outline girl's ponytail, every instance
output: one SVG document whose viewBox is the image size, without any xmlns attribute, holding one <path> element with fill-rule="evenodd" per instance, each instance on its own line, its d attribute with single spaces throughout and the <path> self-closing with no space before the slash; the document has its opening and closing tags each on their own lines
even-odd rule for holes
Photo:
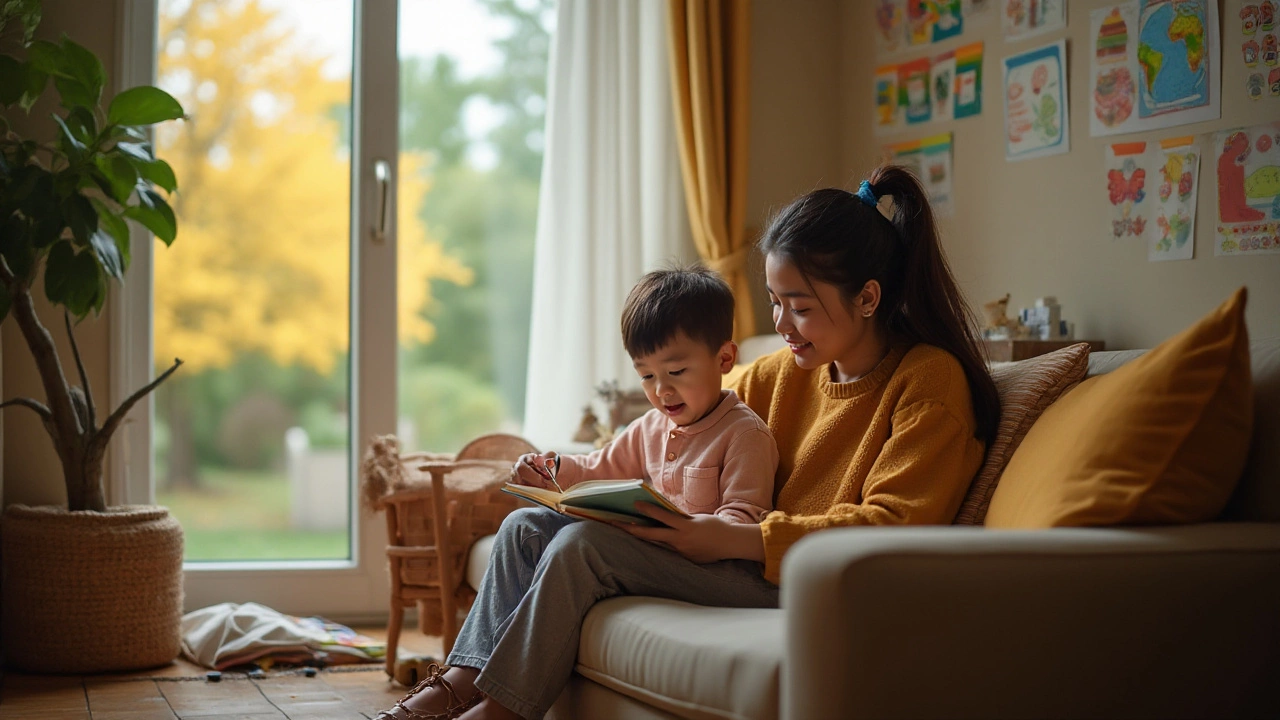
<svg viewBox="0 0 1280 720">
<path fill-rule="evenodd" d="M 914 175 L 899 166 L 881 166 L 872 172 L 869 182 L 877 196 L 889 195 L 893 201 L 892 224 L 903 247 L 902 275 L 892 302 L 884 319 L 891 334 L 945 349 L 960 362 L 970 385 L 978 434 L 989 445 L 994 440 L 999 419 L 999 401 L 996 389 L 986 367 L 975 330 L 977 326 L 976 318 L 957 286 L 942 248 L 935 220 L 924 189 Z"/>
</svg>

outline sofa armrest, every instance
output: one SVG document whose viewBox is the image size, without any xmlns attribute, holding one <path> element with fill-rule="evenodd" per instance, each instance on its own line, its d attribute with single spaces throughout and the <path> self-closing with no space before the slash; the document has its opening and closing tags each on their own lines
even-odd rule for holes
<svg viewBox="0 0 1280 720">
<path fill-rule="evenodd" d="M 1280 524 L 1215 523 L 1162 529 L 1060 529 L 1044 531 L 1000 531 L 963 527 L 841 529 L 816 533 L 796 545 L 783 562 L 781 590 L 788 644 L 781 686 L 783 718 L 864 717 L 1172 717 L 1280 716 Z"/>
</svg>

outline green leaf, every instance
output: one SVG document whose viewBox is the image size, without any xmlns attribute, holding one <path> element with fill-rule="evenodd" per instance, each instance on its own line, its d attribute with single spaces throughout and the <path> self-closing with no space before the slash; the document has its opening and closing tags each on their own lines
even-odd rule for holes
<svg viewBox="0 0 1280 720">
<path fill-rule="evenodd" d="M 114 239 L 122 261 L 122 269 L 127 272 L 131 259 L 131 235 L 128 223 L 123 219 L 122 215 L 111 210 L 104 202 L 94 199 L 93 204 L 98 213 L 100 224 Z"/>
<path fill-rule="evenodd" d="M 22 26 L 22 41 L 24 45 L 30 43 L 36 28 L 40 24 L 42 0 L 4 0 L 3 7 L 3 16 L 7 19 L 17 18 Z"/>
<path fill-rule="evenodd" d="M 26 68 L 25 90 L 18 102 L 24 111 L 29 111 L 45 90 L 48 80 L 48 74 L 28 64 Z"/>
<path fill-rule="evenodd" d="M 21 98 L 26 86 L 26 71 L 23 63 L 8 55 L 0 55 L 0 104 L 6 107 L 15 103 Z"/>
<path fill-rule="evenodd" d="M 113 199 L 122 204 L 126 202 L 132 194 L 138 181 L 138 175 L 132 163 L 124 157 L 118 154 L 107 154 L 94 157 L 94 163 L 97 168 L 109 181 L 111 189 L 109 194 Z"/>
<path fill-rule="evenodd" d="M 170 245 L 176 237 L 176 219 L 170 207 L 157 193 L 149 189 L 144 190 L 140 188 L 139 193 L 141 204 L 127 208 L 124 212 L 125 216 L 135 220 L 150 230 L 158 238 Z"/>
<path fill-rule="evenodd" d="M 78 81 L 55 76 L 54 83 L 60 97 L 62 106 L 69 109 L 96 107 L 97 100 L 93 95 L 91 90 Z"/>
<path fill-rule="evenodd" d="M 154 162 L 155 158 L 150 143 L 136 143 L 120 142 L 112 149 L 146 163 Z"/>
<path fill-rule="evenodd" d="M 53 246 L 46 261 L 44 283 L 47 298 L 56 305 L 64 305 L 76 318 L 81 318 L 100 305 L 100 300 L 105 294 L 105 279 L 93 252 L 76 252 L 69 242 L 60 242 Z"/>
<path fill-rule="evenodd" d="M 177 180 L 171 167 L 168 163 L 161 159 L 157 159 L 150 163 L 142 163 L 137 166 L 140 175 L 146 180 L 170 193 L 176 192 L 177 186 Z"/>
<path fill-rule="evenodd" d="M 118 280 L 123 280 L 123 262 L 113 237 L 102 229 L 98 229 L 93 232 L 90 239 L 91 245 L 98 260 L 107 273 Z"/>
<path fill-rule="evenodd" d="M 147 125 L 183 117 L 183 109 L 179 102 L 165 91 L 151 86 L 139 86 L 124 91 L 116 95 L 111 101 L 108 112 L 108 121 L 113 124 L 126 125 Z"/>
<path fill-rule="evenodd" d="M 91 109 L 79 107 L 70 110 L 66 119 L 67 124 L 80 140 L 87 145 L 93 144 L 96 140 L 97 130 L 96 120 Z"/>
<path fill-rule="evenodd" d="M 88 101 L 79 104 L 89 107 L 97 107 L 106 79 L 105 69 L 95 54 L 71 40 L 64 35 L 62 39 L 63 59 L 63 67 L 74 80 L 83 87 Z M 68 98 L 64 92 L 64 101 Z"/>
<path fill-rule="evenodd" d="M 32 43 L 28 48 L 28 61 L 32 68 L 47 75 L 70 78 L 70 74 L 63 70 L 63 51 L 61 47 L 48 41 L 40 40 Z"/>
<path fill-rule="evenodd" d="M 89 199 L 78 193 L 74 193 L 62 203 L 63 212 L 74 237 L 81 246 L 88 245 L 92 234 L 99 226 L 97 213 Z"/>
<path fill-rule="evenodd" d="M 75 135 L 67 125 L 63 118 L 54 113 L 52 116 L 59 127 L 60 131 L 60 143 L 64 148 L 69 156 L 75 153 L 81 153 L 85 151 L 86 147 Z"/>
</svg>

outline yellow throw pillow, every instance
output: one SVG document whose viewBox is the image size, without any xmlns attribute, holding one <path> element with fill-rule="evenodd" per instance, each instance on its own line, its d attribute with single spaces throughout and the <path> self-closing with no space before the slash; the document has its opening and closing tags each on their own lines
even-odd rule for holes
<svg viewBox="0 0 1280 720">
<path fill-rule="evenodd" d="M 1224 304 L 1191 327 L 1109 374 L 1088 379 L 1044 411 L 1010 460 L 990 502 L 984 525 L 993 528 L 1034 528 L 1139 524 L 1173 524 L 1209 521 L 1220 514 L 1243 470 L 1252 431 L 1252 385 L 1247 331 L 1244 318 L 1247 291 L 1242 287 Z"/>
</svg>

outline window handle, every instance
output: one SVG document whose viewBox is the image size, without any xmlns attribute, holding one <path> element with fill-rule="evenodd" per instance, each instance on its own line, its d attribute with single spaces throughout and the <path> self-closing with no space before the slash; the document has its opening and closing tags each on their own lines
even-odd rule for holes
<svg viewBox="0 0 1280 720">
<path fill-rule="evenodd" d="M 374 161 L 374 174 L 378 190 L 377 218 L 376 223 L 372 229 L 372 238 L 375 243 L 382 244 L 386 243 L 388 229 L 390 224 L 391 201 L 391 171 L 389 161 L 379 159 Z"/>
</svg>

